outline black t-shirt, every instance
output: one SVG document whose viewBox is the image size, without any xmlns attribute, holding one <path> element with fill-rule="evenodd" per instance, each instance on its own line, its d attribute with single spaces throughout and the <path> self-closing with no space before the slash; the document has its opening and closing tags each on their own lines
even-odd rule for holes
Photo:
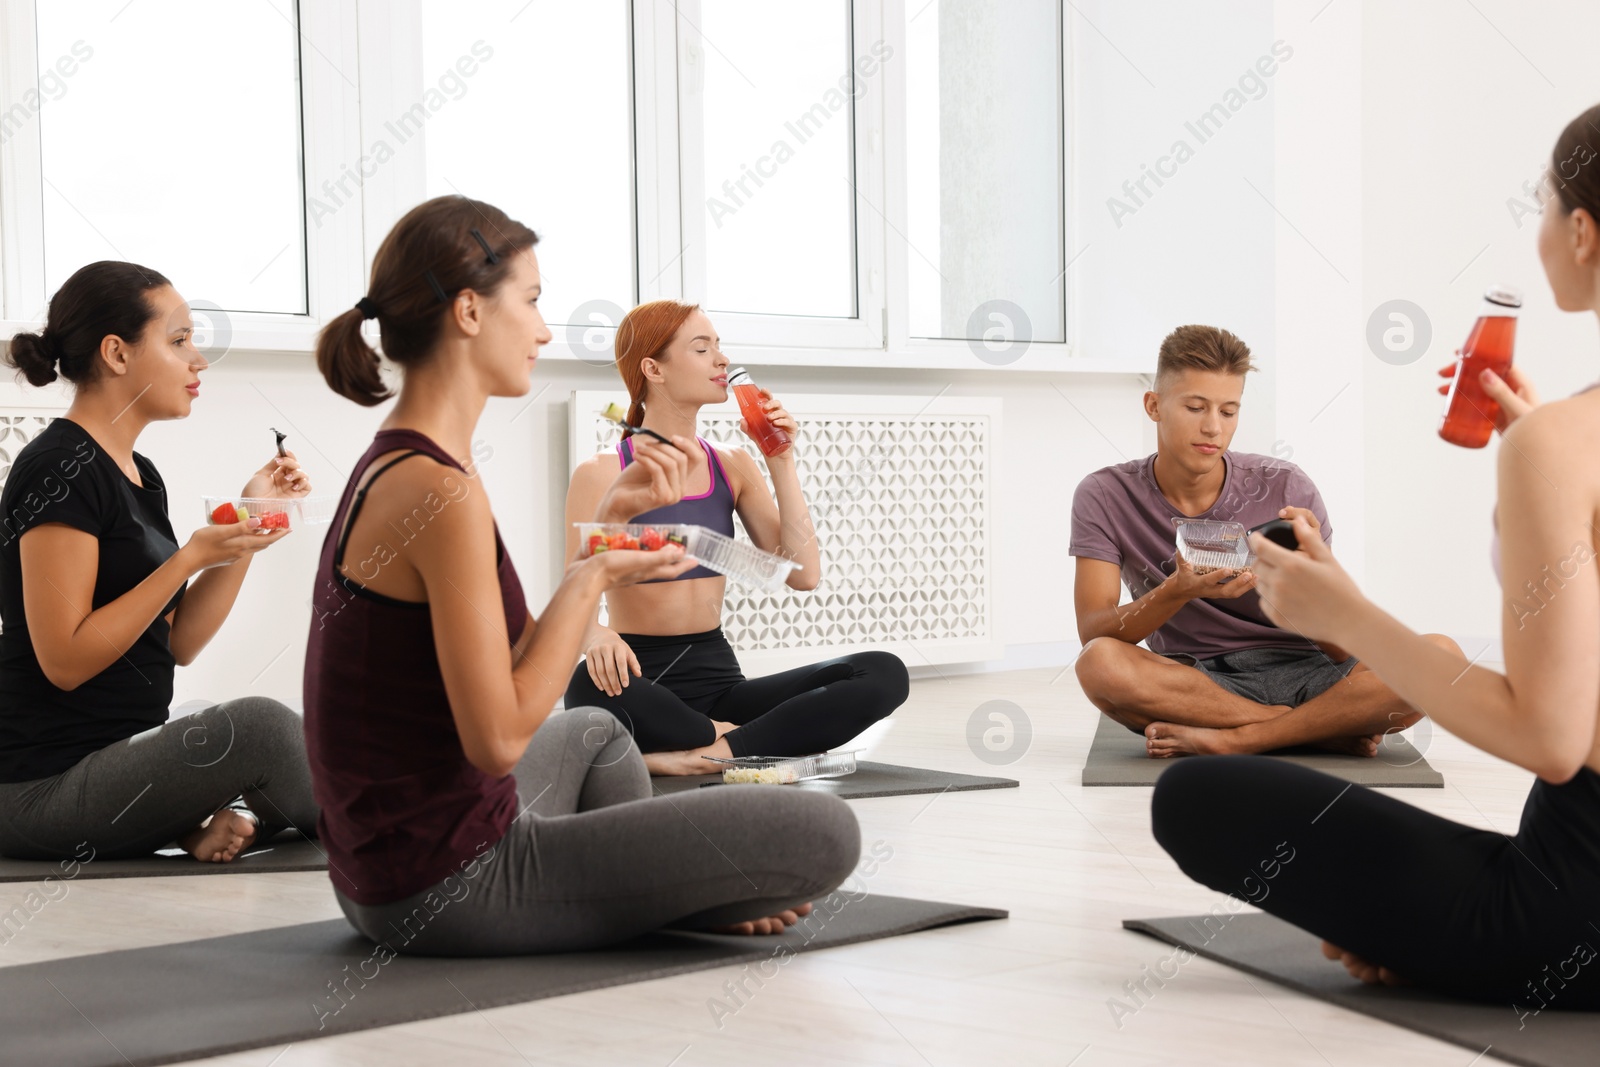
<svg viewBox="0 0 1600 1067">
<path fill-rule="evenodd" d="M 30 639 L 24 607 L 20 540 L 29 529 L 47 523 L 61 523 L 97 536 L 99 555 L 92 605 L 95 610 L 130 591 L 177 551 L 163 482 L 151 461 L 136 452 L 133 456 L 143 486 L 135 485 L 80 425 L 59 417 L 19 452 L 0 494 L 0 710 L 0 782 L 31 781 L 63 772 L 91 753 L 168 721 L 175 665 L 166 615 L 178 605 L 186 589 L 181 587 L 132 647 L 103 671 L 70 692 L 57 687 L 44 675 Z"/>
</svg>

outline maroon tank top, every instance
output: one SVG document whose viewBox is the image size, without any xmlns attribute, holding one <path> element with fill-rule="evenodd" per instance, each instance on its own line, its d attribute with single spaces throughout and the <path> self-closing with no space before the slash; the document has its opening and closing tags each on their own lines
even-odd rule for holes
<svg viewBox="0 0 1600 1067">
<path fill-rule="evenodd" d="M 368 483 L 369 488 L 395 461 L 421 453 L 460 472 L 461 494 L 446 486 L 453 500 L 483 489 L 454 458 L 425 436 L 412 430 L 383 430 L 355 466 L 320 552 L 304 678 L 305 731 L 314 795 L 321 808 L 318 826 L 335 889 L 360 905 L 380 905 L 403 899 L 439 882 L 502 837 L 518 812 L 515 777 L 492 778 L 468 762 L 459 740 L 439 665 L 428 604 L 396 599 L 374 592 L 338 571 L 367 489 L 354 489 L 376 456 L 406 449 L 404 456 L 387 460 Z M 399 544 L 426 533 L 425 522 L 451 503 L 450 499 L 432 498 L 399 527 L 391 525 L 384 545 L 349 547 L 352 574 L 375 574 Z M 495 526 L 496 558 L 507 632 L 512 643 L 520 637 L 528 616 L 521 584 Z"/>
</svg>

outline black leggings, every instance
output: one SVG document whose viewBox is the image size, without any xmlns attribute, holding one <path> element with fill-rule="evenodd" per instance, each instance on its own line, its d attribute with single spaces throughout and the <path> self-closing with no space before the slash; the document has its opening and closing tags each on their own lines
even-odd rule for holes
<svg viewBox="0 0 1600 1067">
<path fill-rule="evenodd" d="M 713 720 L 739 724 L 725 736 L 733 755 L 787 756 L 822 752 L 846 742 L 905 702 L 910 687 L 904 663 L 885 651 L 857 653 L 760 678 L 746 679 L 721 629 L 691 635 L 661 636 L 621 634 L 639 660 L 643 677 L 631 677 L 619 697 L 609 697 L 594 685 L 585 663 L 580 663 L 565 694 L 565 707 L 601 706 L 614 713 L 633 735 L 641 752 L 681 751 L 707 746 L 716 740 Z"/>
<path fill-rule="evenodd" d="M 1527 798 L 1516 837 L 1463 826 L 1376 791 L 1266 756 L 1205 756 L 1186 759 L 1163 774 L 1153 792 L 1153 834 L 1186 874 L 1213 889 L 1234 895 L 1425 988 L 1470 999 L 1508 1004 L 1521 1015 L 1544 1009 L 1600 1009 L 1600 775 L 1586 768 L 1562 786 L 1536 780 Z"/>
</svg>

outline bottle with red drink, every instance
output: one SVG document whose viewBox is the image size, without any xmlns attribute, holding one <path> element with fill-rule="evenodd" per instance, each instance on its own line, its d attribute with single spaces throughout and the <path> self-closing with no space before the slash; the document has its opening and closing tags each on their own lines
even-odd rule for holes
<svg viewBox="0 0 1600 1067">
<path fill-rule="evenodd" d="M 1511 367 L 1517 317 L 1522 301 L 1521 292 L 1514 287 L 1498 285 L 1489 288 L 1480 307 L 1479 317 L 1460 353 L 1438 433 L 1446 441 L 1466 448 L 1482 448 L 1487 444 L 1501 415 L 1499 405 L 1484 392 L 1480 379 L 1483 370 L 1490 370 L 1505 380 Z"/>
<path fill-rule="evenodd" d="M 732 389 L 739 404 L 746 428 L 766 456 L 771 457 L 785 453 L 792 445 L 792 440 L 787 431 L 772 424 L 764 408 L 760 391 L 747 370 L 743 368 L 735 368 L 728 374 L 728 385 Z"/>
</svg>

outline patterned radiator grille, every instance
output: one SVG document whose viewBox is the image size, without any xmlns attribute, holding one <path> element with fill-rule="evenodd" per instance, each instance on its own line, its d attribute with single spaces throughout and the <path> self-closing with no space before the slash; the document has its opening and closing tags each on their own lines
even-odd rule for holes
<svg viewBox="0 0 1600 1067">
<path fill-rule="evenodd" d="M 0 408 L 0 489 L 4 486 L 14 461 L 23 448 L 48 426 L 55 416 L 34 410 L 26 411 L 15 409 Z"/>
<path fill-rule="evenodd" d="M 971 646 L 993 644 L 990 587 L 991 468 L 998 402 L 966 399 L 946 403 L 978 410 L 945 410 L 919 401 L 902 412 L 837 411 L 837 397 L 784 397 L 802 426 L 798 468 L 820 543 L 824 577 L 816 591 L 767 593 L 729 582 L 723 622 L 731 643 L 741 651 L 909 646 L 908 665 L 982 658 Z M 602 394 L 574 394 L 575 460 L 615 446 L 620 431 L 595 414 L 610 398 Z M 700 433 L 713 444 L 745 448 L 765 471 L 758 449 L 740 432 L 736 408 L 703 410 Z M 737 536 L 748 539 L 736 516 Z"/>
</svg>

